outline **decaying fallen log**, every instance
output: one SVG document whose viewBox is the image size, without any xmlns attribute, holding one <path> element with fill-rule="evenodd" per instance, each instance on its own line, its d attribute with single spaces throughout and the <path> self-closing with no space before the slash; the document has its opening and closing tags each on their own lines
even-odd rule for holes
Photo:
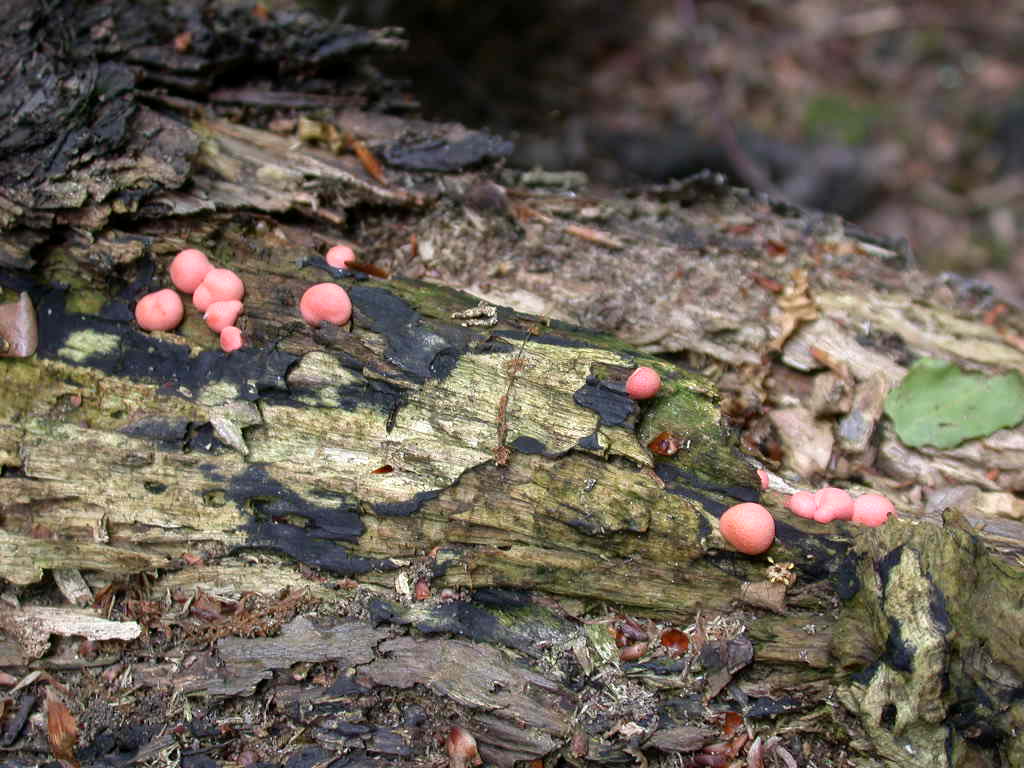
<svg viewBox="0 0 1024 768">
<path fill-rule="evenodd" d="M 0 664 L 76 677 L 69 703 L 83 730 L 81 760 L 98 761 L 115 749 L 147 757 L 180 749 L 316 765 L 344 753 L 356 764 L 421 764 L 438 756 L 451 725 L 470 729 L 489 763 L 631 764 L 699 755 L 704 759 L 839 760 L 855 753 L 857 765 L 1024 765 L 1020 537 L 1015 521 L 984 519 L 980 510 L 1021 490 L 1019 427 L 941 454 L 908 450 L 881 418 L 880 401 L 916 355 L 941 355 L 987 372 L 1024 367 L 1015 312 L 984 322 L 989 306 L 971 286 L 916 273 L 906 249 L 851 231 L 839 220 L 762 200 L 709 175 L 615 199 L 552 186 L 571 177 L 501 171 L 504 141 L 480 132 L 383 114 L 395 94 L 356 54 L 398 46 L 395 31 L 371 32 L 288 16 L 174 6 L 143 31 L 131 24 L 139 10 L 110 8 L 20 16 L 3 48 L 6 62 L 58 20 L 92 78 L 80 86 L 83 106 L 36 140 L 8 130 L 0 195 L 0 301 L 30 296 L 39 325 L 35 356 L 0 360 L 0 576 L 28 616 L 44 584 L 73 605 L 94 604 L 143 636 L 126 646 L 80 621 L 88 647 L 45 641 L 56 616 L 81 616 L 82 608 L 47 607 L 44 624 L 22 622 L 17 604 L 1 612 Z M 166 286 L 169 257 L 192 245 L 245 279 L 244 349 L 225 356 L 193 307 L 176 333 L 141 332 L 131 310 L 142 293 Z M 802 480 L 847 476 L 897 493 L 901 516 L 876 530 L 810 523 L 784 511 L 780 491 Z M 778 521 L 771 557 L 739 555 L 721 539 L 716 520 L 731 503 L 763 497 Z M 348 288 L 355 310 L 350 327 L 310 329 L 295 312 L 303 289 L 325 279 Z M 975 496 L 925 512 L 920 488 L 895 488 L 931 473 L 976 486 Z M 390 279 L 325 266 L 322 247 L 344 237 Z M 762 495 L 754 469 L 769 417 L 785 449 L 770 491 Z M 628 399 L 622 382 L 636 364 L 656 366 L 665 388 L 649 405 Z M 238 63 L 279 61 L 293 62 L 274 89 L 248 82 Z M 132 679 L 136 698 L 112 732 L 107 683 Z M 148 726 L 155 707 L 168 725 L 194 718 L 194 743 Z M 25 709 L 4 731 L 5 746 L 34 744 Z M 681 450 L 663 457 L 647 447 L 663 431 L 677 435 Z M 689 627 L 689 650 L 659 642 L 668 626 Z M 847 388 L 843 407 L 819 393 L 826 384 Z M 350 78 L 328 98 L 316 77 Z M 741 713 L 749 730 L 735 731 L 726 713 Z M 742 449 L 725 415 L 744 425 Z M 207 103 L 245 107 L 219 115 Z M 100 111 L 115 128 L 97 133 Z M 46 84 L 71 76 L 57 67 Z"/>
</svg>

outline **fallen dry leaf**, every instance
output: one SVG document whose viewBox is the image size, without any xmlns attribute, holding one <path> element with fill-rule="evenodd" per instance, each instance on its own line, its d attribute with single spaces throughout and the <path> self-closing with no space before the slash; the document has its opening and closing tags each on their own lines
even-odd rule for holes
<svg viewBox="0 0 1024 768">
<path fill-rule="evenodd" d="M 48 739 L 53 756 L 64 765 L 78 768 L 79 764 L 74 755 L 74 749 L 78 739 L 78 728 L 75 719 L 65 704 L 57 697 L 52 688 L 48 688 L 46 702 Z"/>
</svg>

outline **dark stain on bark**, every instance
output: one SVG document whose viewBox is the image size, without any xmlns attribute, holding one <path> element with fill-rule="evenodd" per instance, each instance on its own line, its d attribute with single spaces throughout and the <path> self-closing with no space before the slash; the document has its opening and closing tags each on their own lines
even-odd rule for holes
<svg viewBox="0 0 1024 768">
<path fill-rule="evenodd" d="M 418 492 L 414 497 L 408 500 L 400 502 L 385 502 L 374 504 L 373 509 L 374 513 L 381 516 L 398 517 L 407 517 L 417 513 L 424 503 L 437 498 L 440 494 L 440 490 Z"/>
<path fill-rule="evenodd" d="M 620 382 L 608 382 L 589 375 L 585 384 L 574 393 L 573 398 L 576 404 L 598 414 L 600 424 L 606 426 L 622 426 L 632 429 L 640 408 L 626 395 L 624 387 Z"/>
<path fill-rule="evenodd" d="M 337 499 L 323 505 L 311 503 L 272 478 L 258 465 L 253 465 L 231 480 L 225 493 L 238 507 L 252 516 L 252 520 L 241 527 L 247 536 L 247 542 L 240 548 L 262 548 L 284 553 L 301 562 L 339 574 L 352 575 L 375 570 L 388 570 L 397 567 L 391 561 L 352 556 L 338 541 L 356 542 L 365 530 L 356 503 Z M 295 524 L 296 520 L 304 521 L 304 525 Z"/>
</svg>

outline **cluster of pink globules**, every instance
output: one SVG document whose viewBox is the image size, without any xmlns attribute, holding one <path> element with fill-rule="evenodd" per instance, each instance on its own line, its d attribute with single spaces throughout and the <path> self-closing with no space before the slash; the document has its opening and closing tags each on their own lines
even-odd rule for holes
<svg viewBox="0 0 1024 768">
<path fill-rule="evenodd" d="M 823 523 L 839 520 L 848 520 L 858 524 L 874 527 L 882 525 L 896 510 L 890 499 L 876 493 L 862 494 L 855 499 L 843 489 L 827 487 L 814 492 L 800 491 L 790 497 L 786 505 L 794 514 Z M 720 531 L 725 539 L 738 550 L 747 554 L 759 554 L 767 550 L 773 542 L 775 531 L 774 519 L 764 506 L 754 503 L 742 503 L 729 508 L 720 518 Z M 767 486 L 767 473 L 759 470 L 763 488 Z"/>
<path fill-rule="evenodd" d="M 191 294 L 194 306 L 204 313 L 204 318 L 211 330 L 219 334 L 221 347 L 227 353 L 242 347 L 241 330 L 234 325 L 243 308 L 242 299 L 245 292 L 243 281 L 231 270 L 214 267 L 203 252 L 196 249 L 185 249 L 177 254 L 168 269 L 172 282 L 181 293 Z M 183 319 L 184 309 L 180 296 L 170 288 L 145 295 L 137 304 L 135 310 L 136 320 L 144 330 L 171 330 L 179 325 Z"/>
<path fill-rule="evenodd" d="M 827 523 L 836 520 L 848 520 L 858 524 L 874 527 L 881 525 L 895 512 L 895 507 L 889 499 L 877 493 L 862 494 L 855 499 L 843 489 L 832 487 L 825 487 L 813 493 L 806 491 L 799 491 L 791 496 L 786 505 L 794 514 L 821 523 Z"/>
<path fill-rule="evenodd" d="M 213 332 L 219 334 L 221 348 L 229 353 L 243 346 L 241 331 L 235 324 L 244 307 L 242 302 L 245 292 L 244 283 L 233 270 L 214 267 L 204 253 L 196 249 L 185 249 L 176 255 L 169 268 L 170 279 L 179 292 L 192 295 L 193 305 L 204 314 L 204 319 Z M 327 322 L 339 325 L 346 323 L 351 316 L 351 302 L 346 291 L 335 283 L 321 283 L 310 287 L 304 294 L 299 305 L 300 314 L 307 323 L 315 327 Z M 163 289 L 143 296 L 136 305 L 135 316 L 141 328 L 148 331 L 156 330 L 169 331 L 177 327 L 183 319 L 184 307 L 180 296 L 173 289 Z M 354 251 L 346 245 L 335 245 L 325 255 L 326 263 L 342 269 L 355 259 Z"/>
</svg>

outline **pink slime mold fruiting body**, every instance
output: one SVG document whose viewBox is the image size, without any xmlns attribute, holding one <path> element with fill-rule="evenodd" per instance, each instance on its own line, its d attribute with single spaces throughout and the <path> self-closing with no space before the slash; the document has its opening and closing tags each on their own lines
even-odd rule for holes
<svg viewBox="0 0 1024 768">
<path fill-rule="evenodd" d="M 135 317 L 141 328 L 148 331 L 157 330 L 168 331 L 177 327 L 182 321 L 184 310 L 181 299 L 173 289 L 162 289 L 142 297 L 137 303 L 135 309 Z"/>
<path fill-rule="evenodd" d="M 219 334 L 224 328 L 234 325 L 243 308 L 242 302 L 237 300 L 224 300 L 211 303 L 204 314 L 204 319 L 212 331 Z"/>
<path fill-rule="evenodd" d="M 337 268 L 346 268 L 348 264 L 356 259 L 353 249 L 346 245 L 340 244 L 332 247 L 325 253 L 325 260 L 328 265 Z"/>
<path fill-rule="evenodd" d="M 170 264 L 169 271 L 170 277 L 176 288 L 184 293 L 192 294 L 201 283 L 208 273 L 213 267 L 204 253 L 195 249 L 185 249 L 177 254 Z"/>
<path fill-rule="evenodd" d="M 746 554 L 755 555 L 766 551 L 772 544 L 775 534 L 775 525 L 774 520 L 766 508 L 759 504 L 747 502 L 736 505 L 726 510 L 720 520 L 720 531 L 725 539 L 737 550 Z"/>
<path fill-rule="evenodd" d="M 627 394 L 633 399 L 647 399 L 653 397 L 660 390 L 661 382 L 659 374 L 652 368 L 645 366 L 640 366 L 633 371 L 628 378 L 625 386 Z"/>
<path fill-rule="evenodd" d="M 855 500 L 852 518 L 852 522 L 872 527 L 876 527 L 885 523 L 889 516 L 895 514 L 895 507 L 889 499 L 879 494 L 869 493 L 860 496 Z"/>
<path fill-rule="evenodd" d="M 242 347 L 243 343 L 242 337 L 240 329 L 234 326 L 228 326 L 220 331 L 220 343 L 222 350 L 226 353 L 230 353 Z"/>
<path fill-rule="evenodd" d="M 352 310 L 351 302 L 346 291 L 339 285 L 332 283 L 320 283 L 312 286 L 306 290 L 301 299 L 299 306 L 300 312 L 305 322 L 314 327 L 318 327 L 324 322 L 340 325 L 347 323 L 351 316 Z"/>
</svg>

